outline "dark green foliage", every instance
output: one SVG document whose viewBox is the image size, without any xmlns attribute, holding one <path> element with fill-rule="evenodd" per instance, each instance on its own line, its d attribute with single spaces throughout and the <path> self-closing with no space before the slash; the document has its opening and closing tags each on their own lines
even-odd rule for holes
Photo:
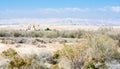
<svg viewBox="0 0 120 69">
<path fill-rule="evenodd" d="M 46 28 L 45 31 L 51 31 L 51 29 L 50 28 Z"/>
</svg>

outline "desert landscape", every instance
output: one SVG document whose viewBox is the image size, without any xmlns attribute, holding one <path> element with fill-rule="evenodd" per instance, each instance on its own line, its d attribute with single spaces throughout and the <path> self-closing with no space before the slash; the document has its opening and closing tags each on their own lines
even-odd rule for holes
<svg viewBox="0 0 120 69">
<path fill-rule="evenodd" d="M 41 26 L 37 27 L 32 25 L 24 25 L 26 26 L 20 25 L 8 25 L 6 26 L 1 26 L 0 29 L 0 69 L 119 69 L 120 65 L 120 33 L 119 29 L 120 27 L 102 26 L 101 27 L 93 26 L 73 26 L 75 27 L 69 26 Z"/>
<path fill-rule="evenodd" d="M 120 69 L 120 0 L 0 0 L 0 69 Z"/>
</svg>

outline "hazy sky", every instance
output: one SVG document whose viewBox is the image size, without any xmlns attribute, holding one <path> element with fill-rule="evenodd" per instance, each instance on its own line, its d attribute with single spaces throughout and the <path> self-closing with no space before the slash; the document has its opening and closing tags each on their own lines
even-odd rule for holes
<svg viewBox="0 0 120 69">
<path fill-rule="evenodd" d="M 0 0 L 0 18 L 79 18 L 96 19 L 120 19 L 120 0 Z"/>
</svg>

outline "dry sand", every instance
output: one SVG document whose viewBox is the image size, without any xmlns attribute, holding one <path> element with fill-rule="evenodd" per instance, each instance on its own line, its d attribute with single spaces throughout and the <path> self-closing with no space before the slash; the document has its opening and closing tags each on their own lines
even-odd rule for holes
<svg viewBox="0 0 120 69">
<path fill-rule="evenodd" d="M 45 25 L 47 26 L 41 26 L 43 25 L 40 26 L 36 25 L 34 26 L 38 29 L 43 29 L 47 28 L 61 30 L 96 30 L 100 28 L 101 27 L 113 28 L 117 30 L 120 29 L 120 26 L 49 26 Z M 23 29 L 27 29 L 28 27 L 29 26 L 33 27 L 31 26 L 33 25 L 7 25 L 3 26 L 0 26 L 0 30 L 4 30 L 2 29 L 6 30 L 4 29 L 8 30 L 12 29 L 10 30 L 14 29 L 12 30 L 16 29 L 14 30 L 18 29 L 16 30 Z"/>
</svg>

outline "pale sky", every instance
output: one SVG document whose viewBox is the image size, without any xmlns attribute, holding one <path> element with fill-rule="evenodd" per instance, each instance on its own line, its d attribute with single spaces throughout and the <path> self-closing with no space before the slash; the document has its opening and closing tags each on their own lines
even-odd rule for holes
<svg viewBox="0 0 120 69">
<path fill-rule="evenodd" d="M 24 17 L 24 19 L 31 18 L 38 18 L 36 19 L 41 18 L 77 18 L 84 19 L 101 20 L 99 19 L 113 20 L 115 21 L 120 20 L 120 0 L 0 0 L 0 19 L 10 19 L 19 18 L 23 19 Z"/>
</svg>

